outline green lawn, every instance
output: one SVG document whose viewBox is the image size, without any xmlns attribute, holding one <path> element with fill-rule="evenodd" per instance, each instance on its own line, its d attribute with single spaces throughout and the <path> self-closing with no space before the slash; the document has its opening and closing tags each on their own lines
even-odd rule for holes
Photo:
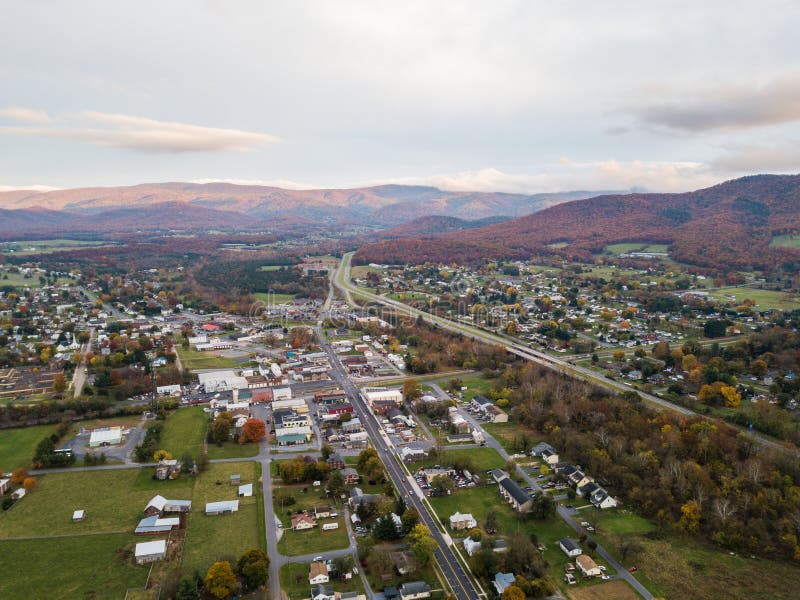
<svg viewBox="0 0 800 600">
<path fill-rule="evenodd" d="M 34 274 L 27 277 L 18 273 L 11 273 L 0 269 L 0 287 L 9 286 L 17 288 L 38 288 L 42 287 L 39 278 L 40 274 Z M 74 279 L 61 277 L 56 280 L 58 284 L 75 284 Z"/>
<path fill-rule="evenodd" d="M 492 390 L 492 385 L 490 381 L 482 377 L 471 377 L 462 379 L 462 386 L 469 388 L 465 391 L 461 392 L 463 395 L 463 399 L 470 402 L 477 394 L 486 395 Z"/>
<path fill-rule="evenodd" d="M 25 466 L 30 466 L 36 447 L 41 440 L 55 432 L 56 425 L 44 425 L 31 427 L 0 430 L 0 471 L 11 472 L 18 467 Z"/>
<path fill-rule="evenodd" d="M 96 600 L 117 600 L 124 597 L 128 588 L 145 586 L 149 567 L 135 566 L 130 556 L 120 550 L 127 547 L 132 550 L 133 536 L 129 534 L 109 534 L 92 536 L 75 536 L 34 540 L 0 541 L 0 552 L 3 567 L 0 571 L 0 598 L 47 598 L 51 600 L 61 599 L 92 598 Z"/>
<path fill-rule="evenodd" d="M 279 551 L 286 555 L 295 556 L 347 547 L 349 542 L 342 508 L 337 506 L 340 516 L 336 520 L 339 524 L 339 528 L 331 531 L 322 531 L 321 526 L 312 530 L 295 532 L 290 529 L 291 523 L 291 515 L 305 509 L 312 513 L 315 506 L 332 505 L 331 499 L 326 496 L 320 487 L 314 487 L 310 485 L 294 485 L 292 486 L 273 486 L 273 497 L 275 514 L 280 519 L 284 526 L 284 532 L 278 546 Z M 280 496 L 289 496 L 295 499 L 295 504 L 281 506 Z M 331 519 L 323 519 L 324 523 L 335 522 Z M 372 492 L 362 488 L 367 494 Z M 303 488 L 307 489 L 306 493 L 301 492 Z"/>
<path fill-rule="evenodd" d="M 241 365 L 235 359 L 231 358 L 218 356 L 216 352 L 198 352 L 190 348 L 185 348 L 180 345 L 176 345 L 175 348 L 179 355 L 183 368 L 188 370 L 205 369 L 216 369 L 235 368 Z"/>
<path fill-rule="evenodd" d="M 512 422 L 506 423 L 486 423 L 482 424 L 483 429 L 499 442 L 508 453 L 513 454 L 519 450 L 513 447 L 515 440 L 525 438 L 530 442 L 525 450 L 529 450 L 538 439 L 534 431 L 519 423 Z"/>
<path fill-rule="evenodd" d="M 242 444 L 235 442 L 228 442 L 220 446 L 213 443 L 208 445 L 208 457 L 211 459 L 247 458 L 249 458 L 257 455 L 260 451 L 260 447 L 258 443 Z"/>
<path fill-rule="evenodd" d="M 773 237 L 770 243 L 770 247 L 778 247 L 800 249 L 800 236 L 796 235 L 788 234 Z"/>
<path fill-rule="evenodd" d="M 735 302 L 740 303 L 749 299 L 756 303 L 758 309 L 763 310 L 777 309 L 784 310 L 791 310 L 800 306 L 800 295 L 778 291 L 757 289 L 744 287 L 727 287 L 714 290 L 708 295 L 719 301 L 727 301 L 727 296 L 731 296 L 735 298 Z"/>
<path fill-rule="evenodd" d="M 201 407 L 180 408 L 167 417 L 161 436 L 160 448 L 166 450 L 171 453 L 173 457 L 180 460 L 184 453 L 189 452 L 195 459 L 201 453 L 208 423 L 208 417 Z"/>
<path fill-rule="evenodd" d="M 485 447 L 478 448 L 444 448 L 440 456 L 420 462 L 419 466 L 447 465 L 449 461 L 459 458 L 467 457 L 471 460 L 478 474 L 482 476 L 486 470 L 497 468 L 504 468 L 505 462 L 501 457 L 493 448 Z M 416 462 L 413 466 L 417 466 Z"/>
<path fill-rule="evenodd" d="M 290 303 L 296 296 L 296 294 L 265 293 L 254 293 L 253 297 L 257 300 L 262 302 L 266 305 L 273 305 Z"/>
</svg>

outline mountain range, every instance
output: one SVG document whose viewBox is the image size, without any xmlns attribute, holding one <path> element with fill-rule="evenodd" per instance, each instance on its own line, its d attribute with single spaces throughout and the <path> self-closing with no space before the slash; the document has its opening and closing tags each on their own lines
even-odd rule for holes
<svg viewBox="0 0 800 600">
<path fill-rule="evenodd" d="M 416 263 L 428 261 L 480 260 L 484 258 L 526 258 L 534 254 L 548 254 L 589 261 L 611 243 L 636 242 L 667 244 L 672 258 L 681 262 L 712 268 L 762 269 L 784 264 L 790 268 L 800 257 L 800 248 L 775 244 L 776 236 L 797 233 L 800 229 L 800 175 L 756 175 L 728 181 L 709 188 L 680 194 L 642 193 L 604 195 L 560 204 L 520 218 L 462 232 L 379 241 L 363 246 L 354 257 L 355 263 Z"/>
<path fill-rule="evenodd" d="M 346 224 L 391 227 L 425 216 L 438 215 L 474 220 L 502 216 L 511 217 L 524 215 L 561 202 L 592 196 L 597 193 L 585 191 L 531 195 L 485 192 L 454 192 L 423 186 L 387 185 L 349 189 L 292 190 L 266 186 L 242 185 L 227 183 L 160 183 L 120 187 L 83 188 L 38 192 L 20 190 L 0 193 L 0 210 L 4 210 L 0 232 L 39 231 L 74 227 L 134 231 L 144 228 L 152 228 L 255 230 L 273 227 L 275 223 Z M 127 214 L 119 210 L 141 210 L 141 218 L 126 219 Z"/>
</svg>

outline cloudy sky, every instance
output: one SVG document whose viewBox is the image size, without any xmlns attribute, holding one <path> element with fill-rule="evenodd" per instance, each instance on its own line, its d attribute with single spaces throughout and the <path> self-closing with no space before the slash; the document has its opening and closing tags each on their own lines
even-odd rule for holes
<svg viewBox="0 0 800 600">
<path fill-rule="evenodd" d="M 300 187 L 339 187 L 388 182 L 433 184 L 448 188 L 532 192 L 581 189 L 690 190 L 750 172 L 800 172 L 800 57 L 797 40 L 800 3 L 792 1 L 616 2 L 489 2 L 210 1 L 111 3 L 106 1 L 0 2 L 0 177 L 0 189 L 39 186 L 127 185 L 141 182 L 226 180 Z"/>
</svg>

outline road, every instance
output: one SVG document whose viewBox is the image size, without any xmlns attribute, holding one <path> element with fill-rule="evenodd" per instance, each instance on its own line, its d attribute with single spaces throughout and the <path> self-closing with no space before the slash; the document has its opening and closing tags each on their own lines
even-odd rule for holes
<svg viewBox="0 0 800 600">
<path fill-rule="evenodd" d="M 414 508 L 420 516 L 420 520 L 429 528 L 433 537 L 439 546 L 435 553 L 435 557 L 449 585 L 459 600 L 474 600 L 482 596 L 474 586 L 461 564 L 457 559 L 449 543 L 439 530 L 435 518 L 421 500 L 400 466 L 396 455 L 389 449 L 390 441 L 379 429 L 377 421 L 366 405 L 359 391 L 350 379 L 341 363 L 324 336 L 321 327 L 317 326 L 317 331 L 320 345 L 329 357 L 332 376 L 347 394 L 388 473 L 407 506 Z"/>
<path fill-rule="evenodd" d="M 659 408 L 671 410 L 685 415 L 715 420 L 673 403 L 657 396 L 639 391 L 624 383 L 607 379 L 590 369 L 572 364 L 567 360 L 538 351 L 499 335 L 428 313 L 414 308 L 404 303 L 387 298 L 356 287 L 351 281 L 350 275 L 352 252 L 343 255 L 342 262 L 333 279 L 334 285 L 350 297 L 349 293 L 354 293 L 371 301 L 401 311 L 406 315 L 415 318 L 420 316 L 427 321 L 446 329 L 483 342 L 500 346 L 510 353 L 575 378 L 586 381 L 616 393 L 633 391 L 646 401 Z M 787 447 L 756 432 L 728 424 L 763 446 L 782 451 L 787 451 Z M 791 449 L 796 455 L 797 449 Z"/>
<path fill-rule="evenodd" d="M 95 328 L 90 328 L 90 337 L 86 344 L 83 345 L 80 350 L 82 357 L 81 363 L 76 365 L 71 384 L 71 388 L 73 391 L 73 396 L 77 398 L 81 395 L 83 387 L 87 378 L 85 356 L 91 346 L 92 341 L 95 335 Z"/>
</svg>

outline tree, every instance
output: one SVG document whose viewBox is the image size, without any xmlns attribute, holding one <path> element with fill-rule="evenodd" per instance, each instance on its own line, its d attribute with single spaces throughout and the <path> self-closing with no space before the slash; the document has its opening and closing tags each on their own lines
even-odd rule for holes
<svg viewBox="0 0 800 600">
<path fill-rule="evenodd" d="M 323 444 L 320 450 L 322 458 L 327 461 L 333 453 L 333 450 L 330 445 L 326 444 Z"/>
<path fill-rule="evenodd" d="M 485 529 L 489 530 L 492 529 L 496 529 L 498 524 L 497 515 L 496 511 L 492 510 L 488 510 L 486 515 L 485 522 Z"/>
<path fill-rule="evenodd" d="M 715 338 L 724 336 L 726 334 L 729 323 L 727 320 L 717 319 L 708 319 L 704 325 L 704 336 L 708 338 Z"/>
<path fill-rule="evenodd" d="M 374 456 L 365 463 L 363 467 L 363 472 L 367 477 L 368 480 L 373 481 L 377 481 L 383 478 L 384 472 L 383 464 L 378 456 Z"/>
<path fill-rule="evenodd" d="M 266 434 L 266 428 L 264 423 L 262 420 L 255 418 L 249 418 L 242 427 L 242 432 L 239 439 L 239 444 L 258 442 L 264 438 Z"/>
<path fill-rule="evenodd" d="M 501 600 L 525 600 L 526 597 L 524 592 L 520 588 L 515 585 L 509 585 L 503 592 L 501 596 Z"/>
<path fill-rule="evenodd" d="M 400 533 L 391 514 L 387 514 L 377 519 L 375 523 L 372 532 L 374 537 L 379 540 L 393 540 L 400 537 Z"/>
<path fill-rule="evenodd" d="M 57 394 L 62 394 L 66 389 L 66 379 L 63 373 L 58 373 L 54 375 L 53 382 L 53 391 Z"/>
<path fill-rule="evenodd" d="M 197 588 L 196 582 L 191 577 L 183 577 L 180 582 L 175 598 L 175 600 L 198 600 L 200 597 Z"/>
<path fill-rule="evenodd" d="M 28 478 L 28 473 L 27 469 L 21 467 L 14 470 L 11 476 L 12 483 L 18 484 L 22 484 L 25 479 Z"/>
<path fill-rule="evenodd" d="M 344 491 L 345 487 L 345 483 L 344 478 L 340 470 L 337 469 L 331 472 L 327 485 L 328 489 L 332 495 L 337 496 L 341 495 Z"/>
<path fill-rule="evenodd" d="M 37 482 L 35 478 L 31 477 L 26 477 L 23 482 L 23 486 L 26 491 L 30 491 L 34 489 L 37 485 Z"/>
<path fill-rule="evenodd" d="M 533 498 L 530 514 L 534 519 L 546 519 L 555 515 L 556 509 L 556 504 L 552 497 L 548 494 L 540 494 Z"/>
<path fill-rule="evenodd" d="M 416 525 L 419 521 L 419 515 L 416 509 L 411 508 L 407 508 L 401 515 L 401 520 L 402 524 L 403 534 L 406 535 L 411 532 Z"/>
<path fill-rule="evenodd" d="M 378 458 L 377 452 L 374 448 L 370 447 L 361 451 L 358 456 L 357 461 L 357 467 L 359 471 L 363 470 L 367 462 L 372 458 Z"/>
<path fill-rule="evenodd" d="M 420 566 L 428 566 L 438 545 L 431 535 L 429 528 L 422 523 L 418 523 L 414 527 L 409 535 L 411 542 L 411 551 L 415 556 Z"/>
<path fill-rule="evenodd" d="M 263 550 L 257 548 L 246 551 L 240 558 L 237 565 L 237 571 L 244 581 L 246 589 L 253 590 L 265 585 L 269 576 L 269 570 L 270 560 Z"/>
<path fill-rule="evenodd" d="M 223 599 L 231 595 L 236 589 L 236 578 L 232 568 L 228 561 L 220 561 L 214 563 L 208 570 L 204 582 L 204 587 L 214 598 Z"/>
<path fill-rule="evenodd" d="M 156 461 L 164 460 L 168 460 L 172 459 L 172 454 L 164 449 L 158 449 L 154 454 L 153 459 Z"/>
<path fill-rule="evenodd" d="M 440 495 L 447 495 L 453 492 L 455 488 L 455 483 L 448 475 L 437 475 L 431 480 L 430 489 Z"/>
<path fill-rule="evenodd" d="M 421 397 L 421 389 L 418 382 L 415 378 L 408 378 L 403 384 L 402 390 L 405 401 L 410 402 L 417 400 Z"/>
<path fill-rule="evenodd" d="M 690 500 L 681 505 L 681 516 L 679 522 L 680 526 L 688 533 L 692 534 L 698 531 L 701 513 L 699 504 L 694 500 Z"/>
<path fill-rule="evenodd" d="M 232 416 L 230 412 L 224 411 L 217 416 L 209 429 L 209 440 L 218 444 L 221 445 L 230 439 L 230 433 L 232 425 Z"/>
</svg>

